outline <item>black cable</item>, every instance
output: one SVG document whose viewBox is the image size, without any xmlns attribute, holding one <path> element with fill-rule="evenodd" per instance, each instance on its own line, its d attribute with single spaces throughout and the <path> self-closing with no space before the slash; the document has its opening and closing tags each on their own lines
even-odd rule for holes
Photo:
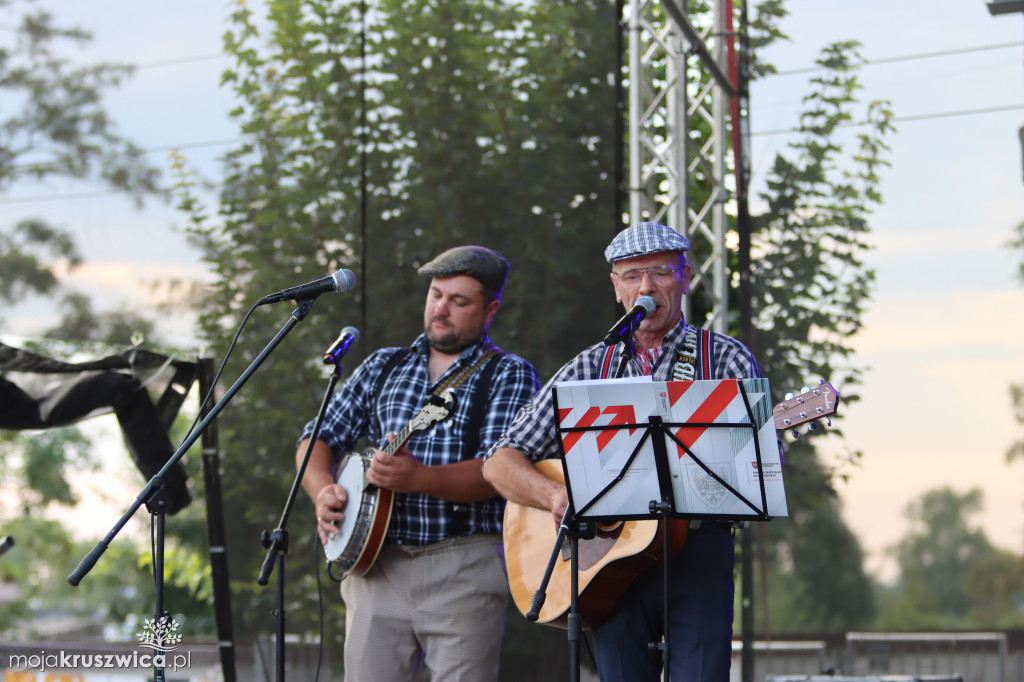
<svg viewBox="0 0 1024 682">
<path fill-rule="evenodd" d="M 896 123 L 982 114 L 1017 110 L 1024 109 L 1024 104 L 1016 104 L 977 109 L 925 114 L 890 118 L 890 122 Z M 750 137 L 770 135 L 797 133 L 806 132 L 800 128 L 790 128 L 751 132 Z M 865 121 L 859 122 L 851 121 L 836 124 L 837 128 L 861 127 L 875 124 Z"/>
<path fill-rule="evenodd" d="M 316 671 L 314 677 L 314 682 L 318 681 L 321 668 L 323 650 L 324 628 L 324 607 L 320 574 L 319 549 L 321 546 L 318 532 L 314 532 L 313 552 L 314 554 L 313 561 L 316 568 L 316 576 L 319 618 L 319 634 Z"/>
<path fill-rule="evenodd" d="M 908 55 L 904 55 L 879 59 L 867 60 L 860 64 L 851 65 L 850 70 L 859 69 L 868 66 L 914 60 L 959 55 L 976 52 L 1023 46 L 1024 42 L 1011 42 L 982 46 Z M 819 66 L 814 66 L 788 70 L 765 74 L 764 79 L 773 76 L 783 76 L 810 73 L 828 70 L 828 67 Z"/>
</svg>

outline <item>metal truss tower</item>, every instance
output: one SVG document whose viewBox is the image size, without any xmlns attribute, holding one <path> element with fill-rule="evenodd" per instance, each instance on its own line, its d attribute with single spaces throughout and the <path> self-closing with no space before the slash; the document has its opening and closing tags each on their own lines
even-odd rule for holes
<svg viewBox="0 0 1024 682">
<path fill-rule="evenodd" d="M 693 324 L 725 333 L 729 324 L 728 295 L 731 278 L 737 278 L 740 339 L 752 347 L 753 338 L 749 267 L 750 231 L 747 198 L 748 172 L 745 149 L 749 135 L 742 113 L 746 108 L 746 92 L 736 59 L 731 60 L 733 67 L 728 69 L 729 55 L 737 55 L 732 28 L 732 0 L 707 0 L 711 14 L 702 13 L 691 22 L 687 0 L 628 0 L 628 69 L 629 211 L 630 223 L 651 219 L 674 228 L 690 240 L 692 276 L 690 293 L 684 300 L 684 315 Z M 740 533 L 741 557 L 741 680 L 753 682 L 753 600 L 753 537 L 747 528 Z M 738 238 L 736 271 L 728 269 L 726 204 L 734 202 Z M 731 114 L 736 176 L 727 173 L 728 134 L 727 117 Z M 695 295 L 709 302 L 706 319 L 696 319 L 692 310 Z"/>
<path fill-rule="evenodd" d="M 727 118 L 730 100 L 737 92 L 726 75 L 727 0 L 709 0 L 711 15 L 701 14 L 693 24 L 682 0 L 630 0 L 628 7 L 628 189 L 630 222 L 655 221 L 672 227 L 691 240 L 692 294 L 686 298 L 684 312 L 691 323 L 725 333 L 727 324 L 727 303 L 726 204 L 736 196 L 727 187 Z M 697 291 L 706 294 L 711 306 L 706 320 L 694 320 L 691 314 L 690 302 Z"/>
</svg>

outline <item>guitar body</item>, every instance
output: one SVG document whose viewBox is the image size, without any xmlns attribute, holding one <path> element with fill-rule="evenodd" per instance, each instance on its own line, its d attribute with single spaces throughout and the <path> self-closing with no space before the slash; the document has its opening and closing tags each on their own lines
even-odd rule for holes
<svg viewBox="0 0 1024 682">
<path fill-rule="evenodd" d="M 598 527 L 596 538 L 579 541 L 579 609 L 585 626 L 595 625 L 605 617 L 638 574 L 662 560 L 663 543 L 658 520 L 642 520 L 621 522 Z M 510 590 L 517 608 L 524 616 L 529 612 L 534 593 L 541 584 L 559 531 L 550 512 L 509 502 L 505 510 L 503 535 Z M 546 592 L 546 600 L 538 616 L 537 622 L 565 627 L 571 603 L 571 586 L 572 574 L 568 540 L 566 540 L 553 569 Z M 685 542 L 687 528 L 684 521 L 669 523 L 670 535 L 670 553 L 677 554 Z M 536 464 L 537 469 L 547 477 L 560 483 L 565 483 L 560 460 L 544 460 Z"/>
<path fill-rule="evenodd" d="M 595 539 L 579 541 L 579 571 L 578 575 L 579 609 L 585 626 L 595 625 L 605 617 L 638 574 L 662 561 L 664 544 L 659 522 L 654 520 L 616 522 L 599 528 Z M 551 513 L 508 501 L 505 509 L 503 537 L 510 591 L 518 610 L 525 615 L 530 611 L 534 594 L 542 583 L 558 531 Z M 836 413 L 840 398 L 833 385 L 824 382 L 819 386 L 805 391 L 775 406 L 773 412 L 776 430 L 792 429 L 798 435 L 797 426 L 827 418 Z M 537 618 L 538 622 L 565 627 L 571 602 L 571 564 L 567 539 L 554 566 L 546 592 L 546 599 Z M 686 520 L 671 520 L 668 524 L 670 557 L 677 554 L 685 543 L 688 527 Z M 564 485 L 564 476 L 560 460 L 543 460 L 535 467 L 548 478 Z"/>
</svg>

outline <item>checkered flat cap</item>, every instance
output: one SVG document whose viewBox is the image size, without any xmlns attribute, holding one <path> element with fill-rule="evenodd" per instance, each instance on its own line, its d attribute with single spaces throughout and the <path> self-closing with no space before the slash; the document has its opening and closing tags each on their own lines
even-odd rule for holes
<svg viewBox="0 0 1024 682">
<path fill-rule="evenodd" d="M 671 228 L 655 223 L 643 222 L 629 227 L 617 234 L 605 250 L 604 255 L 609 263 L 624 259 L 666 251 L 687 251 L 689 247 L 688 239 Z"/>
<path fill-rule="evenodd" d="M 421 267 L 417 271 L 420 276 L 431 277 L 446 277 L 464 274 L 476 278 L 485 286 L 499 293 L 502 291 L 509 271 L 509 263 L 500 253 L 481 246 L 470 245 L 455 247 L 442 253 Z"/>
</svg>

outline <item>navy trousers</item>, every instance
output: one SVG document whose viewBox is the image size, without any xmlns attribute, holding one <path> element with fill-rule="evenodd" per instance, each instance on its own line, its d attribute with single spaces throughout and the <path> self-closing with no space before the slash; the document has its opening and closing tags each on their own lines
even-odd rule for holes
<svg viewBox="0 0 1024 682">
<path fill-rule="evenodd" d="M 734 549 L 732 529 L 723 525 L 704 522 L 700 528 L 690 530 L 683 550 L 669 561 L 669 615 L 670 673 L 672 682 L 728 682 L 730 670 L 734 591 Z M 591 629 L 598 672 L 602 682 L 636 682 L 661 680 L 662 651 L 648 647 L 650 643 L 661 641 L 664 626 L 663 567 L 659 565 L 649 569 L 637 577 L 606 619 Z"/>
</svg>

